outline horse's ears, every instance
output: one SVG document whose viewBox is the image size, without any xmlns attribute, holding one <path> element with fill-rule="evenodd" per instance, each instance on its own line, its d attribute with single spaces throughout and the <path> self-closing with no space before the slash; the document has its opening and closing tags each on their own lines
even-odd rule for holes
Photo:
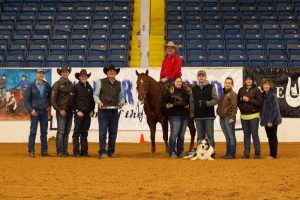
<svg viewBox="0 0 300 200">
<path fill-rule="evenodd" d="M 145 73 L 147 76 L 149 72 L 148 70 L 148 68 Z"/>
<path fill-rule="evenodd" d="M 137 70 L 135 71 L 137 76 L 139 76 L 139 74 Z"/>
</svg>

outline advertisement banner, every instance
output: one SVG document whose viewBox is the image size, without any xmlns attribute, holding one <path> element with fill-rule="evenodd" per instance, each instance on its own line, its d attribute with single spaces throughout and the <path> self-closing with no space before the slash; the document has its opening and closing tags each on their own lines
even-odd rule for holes
<svg viewBox="0 0 300 200">
<path fill-rule="evenodd" d="M 260 86 L 262 78 L 270 78 L 274 81 L 276 88 L 275 92 L 278 98 L 278 100 L 282 117 L 289 118 L 300 118 L 300 68 L 293 68 L 287 67 L 289 68 L 245 68 L 245 74 L 251 74 L 254 76 L 256 83 Z"/>
<path fill-rule="evenodd" d="M 138 100 L 138 95 L 136 89 L 136 85 L 137 77 L 135 72 L 136 70 L 140 73 L 146 72 L 146 69 L 137 68 L 121 68 L 120 73 L 116 77 L 117 80 L 121 81 L 122 87 L 125 95 L 126 103 L 121 110 L 119 110 L 120 119 L 119 122 L 119 130 L 149 130 L 146 120 L 145 114 L 143 110 L 143 105 Z M 237 91 L 242 86 L 242 82 L 243 72 L 242 68 L 200 68 L 206 70 L 208 79 L 210 82 L 216 86 L 218 95 L 220 95 L 222 89 L 223 83 L 226 77 L 231 76 L 234 81 L 234 90 Z M 91 71 L 91 75 L 88 80 L 91 85 L 95 89 L 97 80 L 107 77 L 104 73 L 102 68 L 88 68 L 87 71 L 89 74 Z M 182 68 L 183 80 L 192 84 L 197 82 L 197 77 L 196 75 L 199 68 Z M 160 68 L 149 68 L 149 75 L 158 81 L 159 80 Z M 75 73 L 81 70 L 78 68 L 73 68 L 70 75 L 70 79 L 74 84 L 79 81 L 74 77 Z M 98 129 L 98 123 L 97 116 L 92 118 L 91 129 Z M 52 76 L 52 81 L 53 83 L 61 77 L 57 74 L 56 69 L 53 69 Z M 52 128 L 56 128 L 56 123 L 55 112 L 56 111 L 52 110 L 52 114 L 53 118 Z M 215 120 L 215 124 L 216 130 L 220 130 L 219 120 Z M 158 124 L 156 129 L 161 130 L 160 124 Z M 239 123 L 237 123 L 237 127 L 240 127 Z"/>
<path fill-rule="evenodd" d="M 30 83 L 36 79 L 36 69 L 0 69 L 0 120 L 29 120 L 29 115 L 26 110 L 23 102 L 24 92 L 26 88 Z M 45 80 L 51 84 L 51 75 L 52 69 L 45 69 Z"/>
</svg>

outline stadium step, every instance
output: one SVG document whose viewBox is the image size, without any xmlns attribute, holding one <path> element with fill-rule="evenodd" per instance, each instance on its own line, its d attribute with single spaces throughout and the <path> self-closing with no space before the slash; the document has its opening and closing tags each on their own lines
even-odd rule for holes
<svg viewBox="0 0 300 200">
<path fill-rule="evenodd" d="M 134 1 L 134 6 L 133 4 L 134 9 L 133 16 L 133 20 L 132 27 L 133 25 L 132 33 L 131 50 L 131 54 L 130 67 L 140 67 L 140 51 L 138 41 L 138 37 L 137 33 L 139 32 L 140 28 L 140 1 Z"/>
<path fill-rule="evenodd" d="M 164 31 L 165 23 L 164 17 L 165 15 L 165 1 L 163 0 L 152 0 L 151 3 L 151 10 L 150 17 L 151 15 L 150 32 L 150 39 L 149 44 L 150 42 L 149 51 L 149 58 L 150 66 L 153 67 L 160 67 L 163 59 L 164 57 L 164 43 L 165 45 L 164 35 L 165 29 Z"/>
</svg>

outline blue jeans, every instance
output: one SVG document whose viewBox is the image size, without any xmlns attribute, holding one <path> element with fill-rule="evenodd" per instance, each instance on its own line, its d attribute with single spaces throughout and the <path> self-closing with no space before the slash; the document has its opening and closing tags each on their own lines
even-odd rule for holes
<svg viewBox="0 0 300 200">
<path fill-rule="evenodd" d="M 214 134 L 214 119 L 195 119 L 195 121 L 197 132 L 197 141 L 201 140 L 205 138 L 205 133 L 206 133 L 208 138 L 210 141 L 212 146 L 215 147 Z"/>
<path fill-rule="evenodd" d="M 31 114 L 30 117 L 30 130 L 28 148 L 28 152 L 30 153 L 34 153 L 35 151 L 34 146 L 35 148 L 35 142 L 38 124 L 40 121 L 40 130 L 41 136 L 40 134 L 41 148 L 41 152 L 43 153 L 47 153 L 48 151 L 47 138 L 48 120 L 48 113 L 46 110 L 42 111 L 37 110 L 35 111 L 39 114 L 35 117 L 34 118 Z"/>
<path fill-rule="evenodd" d="M 235 122 L 233 123 L 229 123 L 230 117 L 221 117 L 220 120 L 220 125 L 223 132 L 225 136 L 226 142 L 226 155 L 224 156 L 228 156 L 235 157 L 236 153 L 236 145 L 235 128 Z"/>
<path fill-rule="evenodd" d="M 114 109 L 110 110 L 103 110 L 99 109 L 98 113 L 99 133 L 99 144 L 100 146 L 99 155 L 106 154 L 111 155 L 115 153 L 115 144 L 117 136 L 118 126 L 119 119 L 118 110 Z M 107 132 L 109 133 L 108 142 L 108 149 L 106 152 L 106 146 Z"/>
<path fill-rule="evenodd" d="M 69 135 L 71 128 L 72 124 L 73 112 L 67 112 L 67 116 L 63 118 L 59 111 L 56 111 L 57 124 L 58 128 L 56 138 L 56 146 L 57 154 L 66 154 L 68 150 L 68 143 Z"/>
<path fill-rule="evenodd" d="M 169 154 L 175 153 L 177 152 L 178 157 L 184 150 L 184 137 L 187 126 L 188 121 L 188 117 L 186 116 L 169 116 L 168 118 L 170 125 L 171 131 L 169 141 Z M 177 151 L 175 151 L 176 141 L 177 139 Z"/>
<path fill-rule="evenodd" d="M 250 155 L 251 136 L 252 135 L 253 142 L 255 150 L 255 155 L 259 155 L 261 154 L 260 141 L 258 133 L 259 122 L 259 118 L 255 118 L 250 120 L 245 120 L 241 119 L 242 127 L 244 134 L 244 155 Z"/>
</svg>

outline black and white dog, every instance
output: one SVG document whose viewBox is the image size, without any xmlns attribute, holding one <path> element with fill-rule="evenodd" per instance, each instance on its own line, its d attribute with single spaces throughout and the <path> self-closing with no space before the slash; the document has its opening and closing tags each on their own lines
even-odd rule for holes
<svg viewBox="0 0 300 200">
<path fill-rule="evenodd" d="M 202 140 L 201 140 L 197 143 L 198 145 L 194 152 L 189 155 L 184 157 L 184 159 L 197 160 L 215 160 L 212 157 L 213 153 L 214 155 L 214 150 L 212 146 L 210 144 L 208 139 L 204 139 Z"/>
</svg>

